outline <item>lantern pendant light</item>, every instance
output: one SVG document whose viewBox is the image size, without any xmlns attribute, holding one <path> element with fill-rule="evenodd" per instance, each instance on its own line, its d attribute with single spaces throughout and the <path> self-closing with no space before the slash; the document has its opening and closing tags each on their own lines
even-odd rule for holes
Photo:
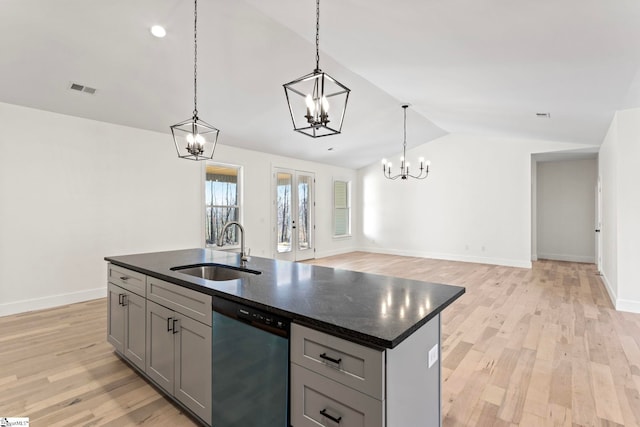
<svg viewBox="0 0 640 427">
<path fill-rule="evenodd" d="M 218 129 L 202 120 L 198 117 L 197 102 L 197 0 L 194 0 L 194 105 L 193 116 L 189 119 L 174 125 L 170 126 L 177 152 L 180 158 L 192 160 L 207 160 L 212 158 L 213 156 L 219 133 Z"/>
<path fill-rule="evenodd" d="M 419 158 L 419 162 L 418 173 L 411 175 L 409 169 L 410 163 L 406 161 L 406 112 L 409 105 L 405 103 L 402 107 L 404 111 L 404 130 L 403 153 L 402 157 L 400 159 L 400 173 L 393 175 L 391 173 L 392 163 L 384 159 L 382 161 L 383 173 L 386 178 L 393 180 L 400 178 L 403 180 L 407 180 L 408 178 L 423 179 L 427 177 L 429 173 L 430 161 L 425 161 L 423 157 Z"/>
<path fill-rule="evenodd" d="M 283 85 L 291 117 L 293 122 L 294 130 L 314 138 L 332 135 L 341 133 L 342 126 L 350 90 L 345 86 L 321 70 L 319 66 L 319 0 L 316 0 L 316 66 L 313 72 Z"/>
</svg>

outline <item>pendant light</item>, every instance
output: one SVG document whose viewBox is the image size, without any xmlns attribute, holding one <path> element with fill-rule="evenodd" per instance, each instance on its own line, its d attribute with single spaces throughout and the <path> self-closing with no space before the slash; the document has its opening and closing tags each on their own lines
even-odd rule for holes
<svg viewBox="0 0 640 427">
<path fill-rule="evenodd" d="M 294 130 L 314 138 L 337 134 L 341 132 L 345 112 L 350 90 L 345 86 L 321 70 L 319 66 L 319 0 L 316 0 L 316 66 L 313 72 L 283 85 L 291 117 L 293 122 Z"/>
<path fill-rule="evenodd" d="M 198 117 L 197 102 L 197 0 L 194 0 L 194 105 L 193 116 L 189 119 L 174 125 L 170 126 L 176 148 L 180 158 L 192 160 L 207 160 L 212 158 L 213 156 L 219 133 L 218 129 L 202 120 Z"/>
<path fill-rule="evenodd" d="M 419 158 L 419 172 L 414 175 L 410 174 L 410 163 L 406 161 L 406 112 L 409 105 L 405 103 L 402 107 L 404 111 L 404 130 L 403 153 L 400 159 L 400 172 L 395 175 L 391 174 L 392 163 L 388 162 L 386 158 L 382 160 L 383 173 L 386 178 L 393 180 L 400 178 L 406 181 L 408 178 L 423 179 L 427 177 L 429 172 L 430 162 L 428 161 L 425 162 L 424 158 Z"/>
</svg>

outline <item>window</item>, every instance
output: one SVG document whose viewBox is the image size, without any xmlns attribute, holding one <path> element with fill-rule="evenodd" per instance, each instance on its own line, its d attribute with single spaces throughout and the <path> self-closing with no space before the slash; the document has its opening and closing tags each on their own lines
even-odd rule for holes
<svg viewBox="0 0 640 427">
<path fill-rule="evenodd" d="M 342 237 L 351 235 L 351 215 L 350 200 L 351 196 L 350 191 L 350 182 L 346 181 L 334 180 L 334 237 Z"/>
<path fill-rule="evenodd" d="M 240 182 L 241 168 L 237 166 L 211 163 L 207 163 L 206 168 L 205 193 L 205 241 L 208 246 L 217 245 L 217 239 L 224 225 L 230 221 L 239 221 L 240 217 Z M 224 245 L 238 245 L 238 237 L 237 227 L 230 227 L 224 237 Z"/>
</svg>

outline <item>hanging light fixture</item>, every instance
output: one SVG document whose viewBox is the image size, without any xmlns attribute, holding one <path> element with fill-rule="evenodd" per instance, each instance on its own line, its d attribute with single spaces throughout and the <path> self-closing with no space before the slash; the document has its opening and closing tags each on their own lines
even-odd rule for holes
<svg viewBox="0 0 640 427">
<path fill-rule="evenodd" d="M 406 180 L 409 178 L 423 179 L 428 176 L 430 163 L 429 161 L 425 161 L 423 157 L 419 157 L 419 172 L 415 175 L 410 174 L 410 169 L 409 171 L 410 164 L 406 160 L 406 112 L 409 105 L 405 103 L 402 107 L 404 111 L 404 130 L 403 153 L 400 159 L 400 172 L 395 175 L 391 174 L 392 163 L 387 161 L 387 159 L 382 160 L 383 173 L 386 178 L 393 180 L 399 178 Z"/>
<path fill-rule="evenodd" d="M 177 124 L 170 126 L 174 141 L 179 157 L 192 160 L 203 160 L 212 159 L 218 138 L 219 130 L 211 125 L 205 122 L 198 117 L 197 102 L 197 0 L 194 0 L 194 105 L 193 116 L 189 119 Z"/>
<path fill-rule="evenodd" d="M 316 0 L 316 66 L 313 72 L 283 85 L 293 124 L 294 130 L 314 138 L 337 134 L 341 132 L 345 112 L 350 90 L 345 86 L 321 70 L 319 66 L 319 0 Z"/>
</svg>

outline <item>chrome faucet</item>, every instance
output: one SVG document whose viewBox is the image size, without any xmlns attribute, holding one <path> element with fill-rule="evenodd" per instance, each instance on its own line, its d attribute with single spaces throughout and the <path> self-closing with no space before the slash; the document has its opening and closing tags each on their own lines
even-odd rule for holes
<svg viewBox="0 0 640 427">
<path fill-rule="evenodd" d="M 224 246 L 224 236 L 226 231 L 230 226 L 235 225 L 239 228 L 240 232 L 241 240 L 241 249 L 240 253 L 241 263 L 244 266 L 248 260 L 248 258 L 245 252 L 245 248 L 244 229 L 240 223 L 236 221 L 230 221 L 225 224 L 222 229 L 220 233 L 218 238 L 217 245 L 220 247 Z"/>
</svg>

